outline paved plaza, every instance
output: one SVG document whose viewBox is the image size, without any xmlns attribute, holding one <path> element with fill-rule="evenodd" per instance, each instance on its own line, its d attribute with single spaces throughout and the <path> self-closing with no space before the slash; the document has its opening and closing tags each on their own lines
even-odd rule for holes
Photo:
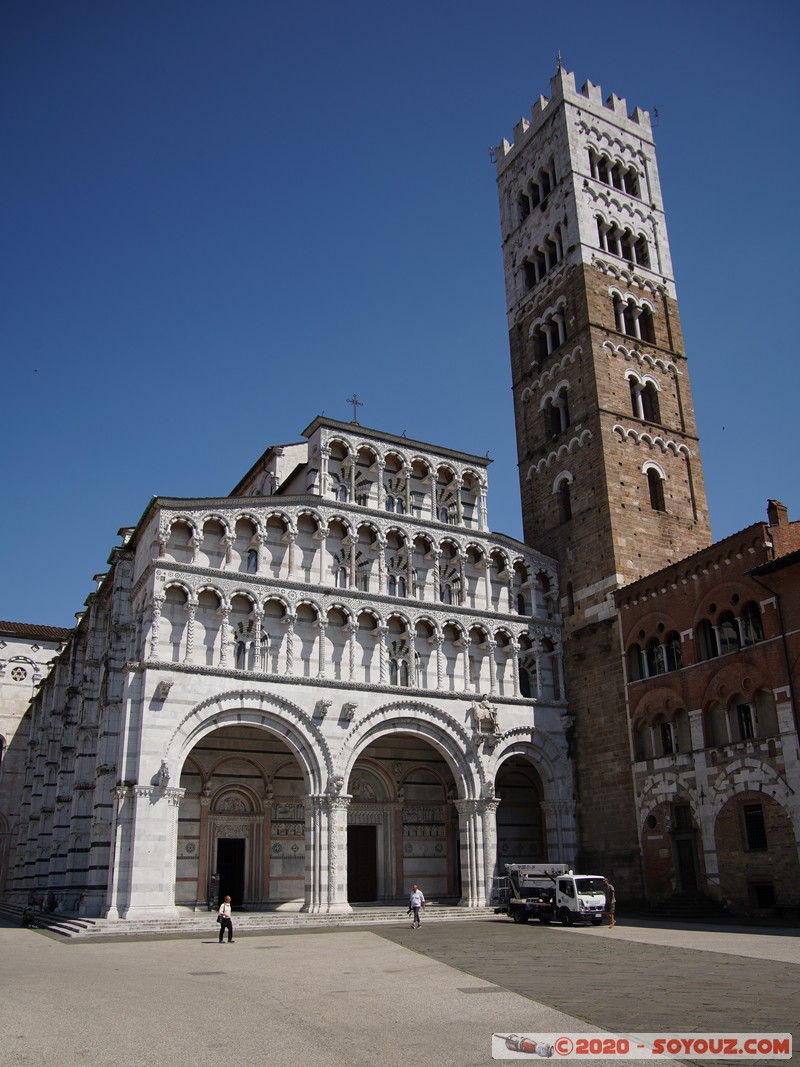
<svg viewBox="0 0 800 1067">
<path fill-rule="evenodd" d="M 501 918 L 464 922 L 425 922 L 417 932 L 404 924 L 287 931 L 238 936 L 233 944 L 220 946 L 212 923 L 207 935 L 151 940 L 65 940 L 0 921 L 0 980 L 2 984 L 0 1063 L 3 1067 L 126 1067 L 157 1063 L 177 1067 L 287 1065 L 326 1067 L 466 1067 L 491 1064 L 491 1033 L 541 1033 L 567 1030 L 634 1032 L 695 1031 L 800 1031 L 800 930 L 690 928 L 636 922 L 610 929 L 517 926 Z"/>
</svg>

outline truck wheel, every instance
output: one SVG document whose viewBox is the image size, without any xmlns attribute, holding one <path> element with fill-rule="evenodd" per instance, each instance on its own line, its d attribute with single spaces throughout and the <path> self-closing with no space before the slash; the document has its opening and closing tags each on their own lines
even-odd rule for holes
<svg viewBox="0 0 800 1067">
<path fill-rule="evenodd" d="M 558 917 L 563 926 L 571 926 L 573 923 L 573 918 L 572 913 L 565 907 L 560 909 Z"/>
<path fill-rule="evenodd" d="M 598 918 L 600 919 L 592 919 L 592 925 L 595 926 L 600 926 L 602 923 L 602 918 Z"/>
<path fill-rule="evenodd" d="M 527 913 L 522 911 L 519 909 L 514 909 L 513 914 L 513 919 L 515 923 L 527 923 L 529 918 Z"/>
<path fill-rule="evenodd" d="M 543 915 L 539 917 L 540 924 L 548 924 L 551 922 L 552 916 L 550 915 Z"/>
</svg>

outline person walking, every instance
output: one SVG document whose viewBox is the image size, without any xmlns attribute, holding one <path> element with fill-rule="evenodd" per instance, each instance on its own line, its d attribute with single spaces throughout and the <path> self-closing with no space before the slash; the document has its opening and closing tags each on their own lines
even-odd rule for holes
<svg viewBox="0 0 800 1067">
<path fill-rule="evenodd" d="M 411 924 L 412 930 L 420 927 L 420 909 L 426 905 L 424 895 L 415 883 L 414 883 L 410 897 L 410 909 L 413 913 L 413 918 Z"/>
<path fill-rule="evenodd" d="M 608 879 L 604 877 L 605 906 L 604 915 L 609 921 L 609 926 L 612 927 L 616 926 L 615 912 L 616 899 L 614 886 L 610 883 Z"/>
<path fill-rule="evenodd" d="M 218 913 L 218 921 L 220 925 L 219 934 L 219 943 L 222 944 L 225 931 L 227 930 L 228 938 L 228 943 L 233 943 L 233 930 L 231 914 L 231 896 L 225 896 L 223 903 L 220 905 Z"/>
</svg>

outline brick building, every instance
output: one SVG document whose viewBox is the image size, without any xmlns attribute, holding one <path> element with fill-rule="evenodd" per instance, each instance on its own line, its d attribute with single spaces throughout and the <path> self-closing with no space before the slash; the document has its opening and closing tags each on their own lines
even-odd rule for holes
<svg viewBox="0 0 800 1067">
<path fill-rule="evenodd" d="M 525 542 L 558 559 L 564 621 L 565 669 L 579 804 L 580 866 L 607 872 L 625 895 L 641 895 L 635 806 L 630 785 L 624 675 L 616 651 L 620 643 L 614 591 L 710 543 L 711 537 L 692 401 L 649 114 L 637 108 L 629 115 L 625 101 L 612 95 L 604 102 L 600 88 L 589 83 L 576 92 L 574 76 L 560 68 L 551 81 L 551 99 L 541 97 L 514 129 L 513 144 L 505 140 L 495 149 Z"/>
<path fill-rule="evenodd" d="M 652 902 L 696 890 L 725 902 L 734 911 L 756 914 L 797 908 L 800 904 L 800 761 L 796 696 L 800 687 L 800 521 L 790 522 L 785 507 L 770 500 L 768 518 L 618 591 L 614 597 L 621 614 L 621 633 L 636 806 L 646 895 Z"/>
</svg>

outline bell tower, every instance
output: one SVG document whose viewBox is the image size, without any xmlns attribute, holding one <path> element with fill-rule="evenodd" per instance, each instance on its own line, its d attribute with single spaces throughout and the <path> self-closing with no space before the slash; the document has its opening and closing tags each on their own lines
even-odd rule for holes
<svg viewBox="0 0 800 1067">
<path fill-rule="evenodd" d="M 624 892 L 639 896 L 638 832 L 635 824 L 623 668 L 613 591 L 708 545 L 711 539 L 697 433 L 649 114 L 637 108 L 629 116 L 625 101 L 589 83 L 576 92 L 574 76 L 560 67 L 551 81 L 551 98 L 540 97 L 514 130 L 513 144 L 504 140 L 496 151 L 496 160 L 525 542 L 558 559 L 564 624 L 565 670 L 578 791 L 581 867 L 612 875 Z"/>
</svg>

